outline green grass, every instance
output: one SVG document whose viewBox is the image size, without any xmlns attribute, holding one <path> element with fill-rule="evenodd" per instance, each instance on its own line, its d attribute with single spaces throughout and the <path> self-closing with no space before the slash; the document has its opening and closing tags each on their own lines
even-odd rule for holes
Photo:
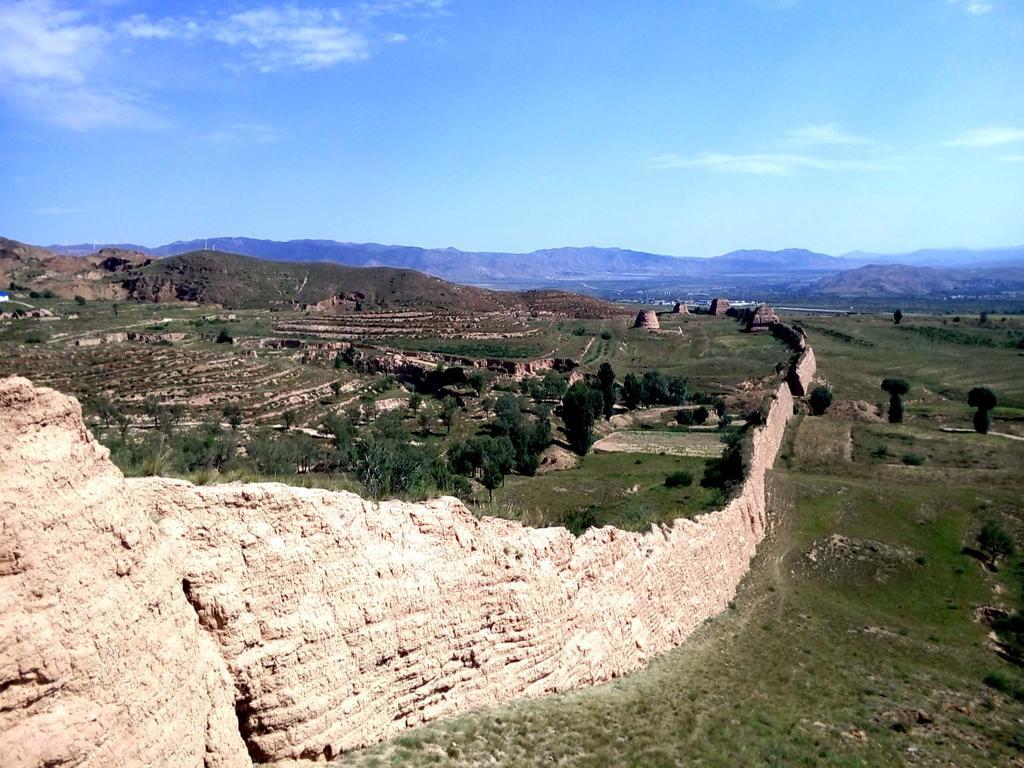
<svg viewBox="0 0 1024 768">
<path fill-rule="evenodd" d="M 712 509 L 722 501 L 721 493 L 699 486 L 705 464 L 703 459 L 645 454 L 608 453 L 587 455 L 578 467 L 533 477 L 509 476 L 504 486 L 495 490 L 493 503 L 480 506 L 479 513 L 513 519 L 538 527 L 573 524 L 590 508 L 589 519 L 595 526 L 612 525 L 627 530 L 647 530 L 652 523 L 668 523 L 675 518 L 690 517 Z M 671 488 L 665 486 L 666 477 L 681 470 L 690 473 L 695 479 L 691 485 Z"/>
</svg>

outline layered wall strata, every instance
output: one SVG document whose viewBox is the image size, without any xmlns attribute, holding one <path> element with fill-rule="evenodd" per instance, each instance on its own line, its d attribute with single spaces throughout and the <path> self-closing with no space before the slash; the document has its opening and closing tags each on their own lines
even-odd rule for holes
<svg viewBox="0 0 1024 768">
<path fill-rule="evenodd" d="M 563 529 L 533 529 L 495 518 L 476 519 L 454 498 L 419 504 L 367 502 L 351 494 L 264 484 L 203 487 L 158 478 L 125 481 L 86 431 L 76 402 L 21 379 L 0 380 L 0 504 L 5 536 L 0 545 L 0 697 L 0 764 L 22 766 L 75 761 L 87 765 L 235 765 L 297 757 L 322 759 L 387 737 L 405 728 L 476 706 L 588 685 L 630 672 L 687 637 L 702 621 L 726 607 L 765 532 L 765 474 L 775 459 L 794 403 L 786 383 L 776 391 L 765 424 L 755 429 L 748 475 L 735 498 L 722 510 L 639 534 L 604 527 L 575 538 Z M 813 355 L 808 346 L 793 365 L 803 387 L 813 373 Z"/>
</svg>

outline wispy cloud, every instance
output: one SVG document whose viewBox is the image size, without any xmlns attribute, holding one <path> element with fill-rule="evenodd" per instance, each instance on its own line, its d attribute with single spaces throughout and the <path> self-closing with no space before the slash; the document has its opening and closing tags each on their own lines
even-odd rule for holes
<svg viewBox="0 0 1024 768">
<path fill-rule="evenodd" d="M 892 161 L 832 158 L 810 155 L 786 153 L 761 153 L 735 154 L 711 152 L 703 152 L 693 156 L 685 156 L 674 153 L 664 154 L 651 159 L 650 167 L 659 170 L 679 168 L 706 168 L 717 172 L 759 175 L 786 176 L 807 170 L 830 171 L 865 171 L 894 170 L 898 165 Z"/>
<path fill-rule="evenodd" d="M 272 126 L 256 123 L 234 123 L 204 135 L 205 140 L 218 143 L 233 143 L 237 142 L 256 143 L 272 143 L 281 140 L 283 136 L 280 130 Z"/>
<path fill-rule="evenodd" d="M 394 29 L 394 25 L 447 15 L 450 0 L 364 0 L 337 7 L 266 4 L 196 15 L 153 18 L 139 12 L 118 17 L 111 0 L 98 0 L 74 9 L 58 0 L 0 1 L 0 96 L 17 104 L 25 112 L 56 124 L 78 130 L 106 127 L 153 128 L 167 126 L 142 93 L 118 85 L 117 62 L 107 55 L 118 43 L 159 44 L 204 43 L 224 50 L 223 64 L 236 71 L 254 70 L 266 73 L 288 70 L 313 71 L 367 59 L 383 45 L 407 42 L 407 33 Z M 247 141 L 269 141 L 268 134 L 258 138 L 251 129 Z M 108 6 L 100 15 L 96 5 Z"/>
<path fill-rule="evenodd" d="M 666 153 L 650 159 L 649 167 L 653 169 L 703 168 L 717 172 L 759 175 L 785 176 L 807 171 L 875 171 L 892 170 L 900 167 L 899 158 L 885 158 L 878 156 L 876 142 L 871 139 L 847 132 L 837 122 L 825 123 L 813 123 L 786 131 L 778 138 L 767 144 L 767 151 L 733 153 L 716 151 L 705 151 L 695 154 Z"/>
<path fill-rule="evenodd" d="M 264 72 L 287 68 L 314 70 L 328 67 L 341 62 L 359 61 L 369 57 L 369 45 L 364 35 L 339 22 L 338 17 L 333 13 L 316 9 L 303 9 L 293 6 L 281 8 L 266 7 L 234 14 L 210 27 L 211 37 L 215 40 L 244 50 L 247 59 Z"/>
<path fill-rule="evenodd" d="M 1011 155 L 1004 155 L 999 158 L 1002 162 L 1009 163 L 1024 163 L 1024 155 L 1016 154 Z"/>
<path fill-rule="evenodd" d="M 990 13 L 993 9 L 993 3 L 983 0 L 947 0 L 948 5 L 957 7 L 969 15 L 976 16 L 984 15 Z"/>
<path fill-rule="evenodd" d="M 785 132 L 786 138 L 793 143 L 808 145 L 864 146 L 874 143 L 869 139 L 846 132 L 836 123 L 826 123 L 824 124 L 811 124 Z"/>
<path fill-rule="evenodd" d="M 992 147 L 1024 142 L 1024 129 L 1006 125 L 994 125 L 970 130 L 958 137 L 944 143 L 945 146 L 958 147 Z"/>
<path fill-rule="evenodd" d="M 50 205 L 36 208 L 32 212 L 37 215 L 48 216 L 60 216 L 78 214 L 86 211 L 86 208 L 79 206 L 68 206 Z"/>
<path fill-rule="evenodd" d="M 163 121 L 149 110 L 138 96 L 129 91 L 90 82 L 90 77 L 112 33 L 87 19 L 85 12 L 65 9 L 48 0 L 27 0 L 0 7 L 0 37 L 5 43 L 0 49 L 0 93 L 26 111 L 52 123 L 79 130 L 104 126 L 158 127 Z"/>
</svg>

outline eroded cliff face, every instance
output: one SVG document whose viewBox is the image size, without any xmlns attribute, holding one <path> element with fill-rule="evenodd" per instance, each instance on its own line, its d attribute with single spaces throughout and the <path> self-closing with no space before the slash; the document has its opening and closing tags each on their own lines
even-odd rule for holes
<svg viewBox="0 0 1024 768">
<path fill-rule="evenodd" d="M 166 479 L 124 480 L 83 427 L 77 402 L 19 379 L 0 380 L 0 505 L 5 535 L 0 544 L 0 707 L 0 765 L 28 766 L 61 760 L 89 765 L 235 765 L 292 758 L 323 759 L 429 720 L 482 705 L 586 685 L 627 673 L 686 638 L 699 624 L 727 606 L 765 531 L 764 475 L 774 460 L 793 409 L 789 386 L 778 388 L 766 424 L 755 432 L 750 474 L 737 497 L 720 511 L 640 534 L 605 528 L 575 538 L 562 529 L 532 529 L 499 519 L 476 519 L 454 498 L 419 504 L 367 502 L 354 495 L 268 484 L 201 487 Z M 802 376 L 814 375 L 809 347 L 796 366 Z"/>
</svg>

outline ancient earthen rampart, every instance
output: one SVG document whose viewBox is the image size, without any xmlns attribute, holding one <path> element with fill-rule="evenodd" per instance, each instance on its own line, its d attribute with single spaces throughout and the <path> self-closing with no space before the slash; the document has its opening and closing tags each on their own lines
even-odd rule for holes
<svg viewBox="0 0 1024 768">
<path fill-rule="evenodd" d="M 85 429 L 77 402 L 14 377 L 0 382 L 0 605 L 0 764 L 11 767 L 71 763 L 88 766 L 230 766 L 298 757 L 320 759 L 388 737 L 405 728 L 473 707 L 587 685 L 630 672 L 685 639 L 702 621 L 727 607 L 765 531 L 765 475 L 775 458 L 794 405 L 789 385 L 779 385 L 764 424 L 753 431 L 748 477 L 724 509 L 641 533 L 593 528 L 577 539 L 563 529 L 534 529 L 494 518 L 477 519 L 453 498 L 420 504 L 367 502 L 352 494 L 261 484 L 202 487 L 160 478 L 125 480 Z M 813 376 L 813 352 L 805 346 L 794 364 L 797 376 Z"/>
</svg>

